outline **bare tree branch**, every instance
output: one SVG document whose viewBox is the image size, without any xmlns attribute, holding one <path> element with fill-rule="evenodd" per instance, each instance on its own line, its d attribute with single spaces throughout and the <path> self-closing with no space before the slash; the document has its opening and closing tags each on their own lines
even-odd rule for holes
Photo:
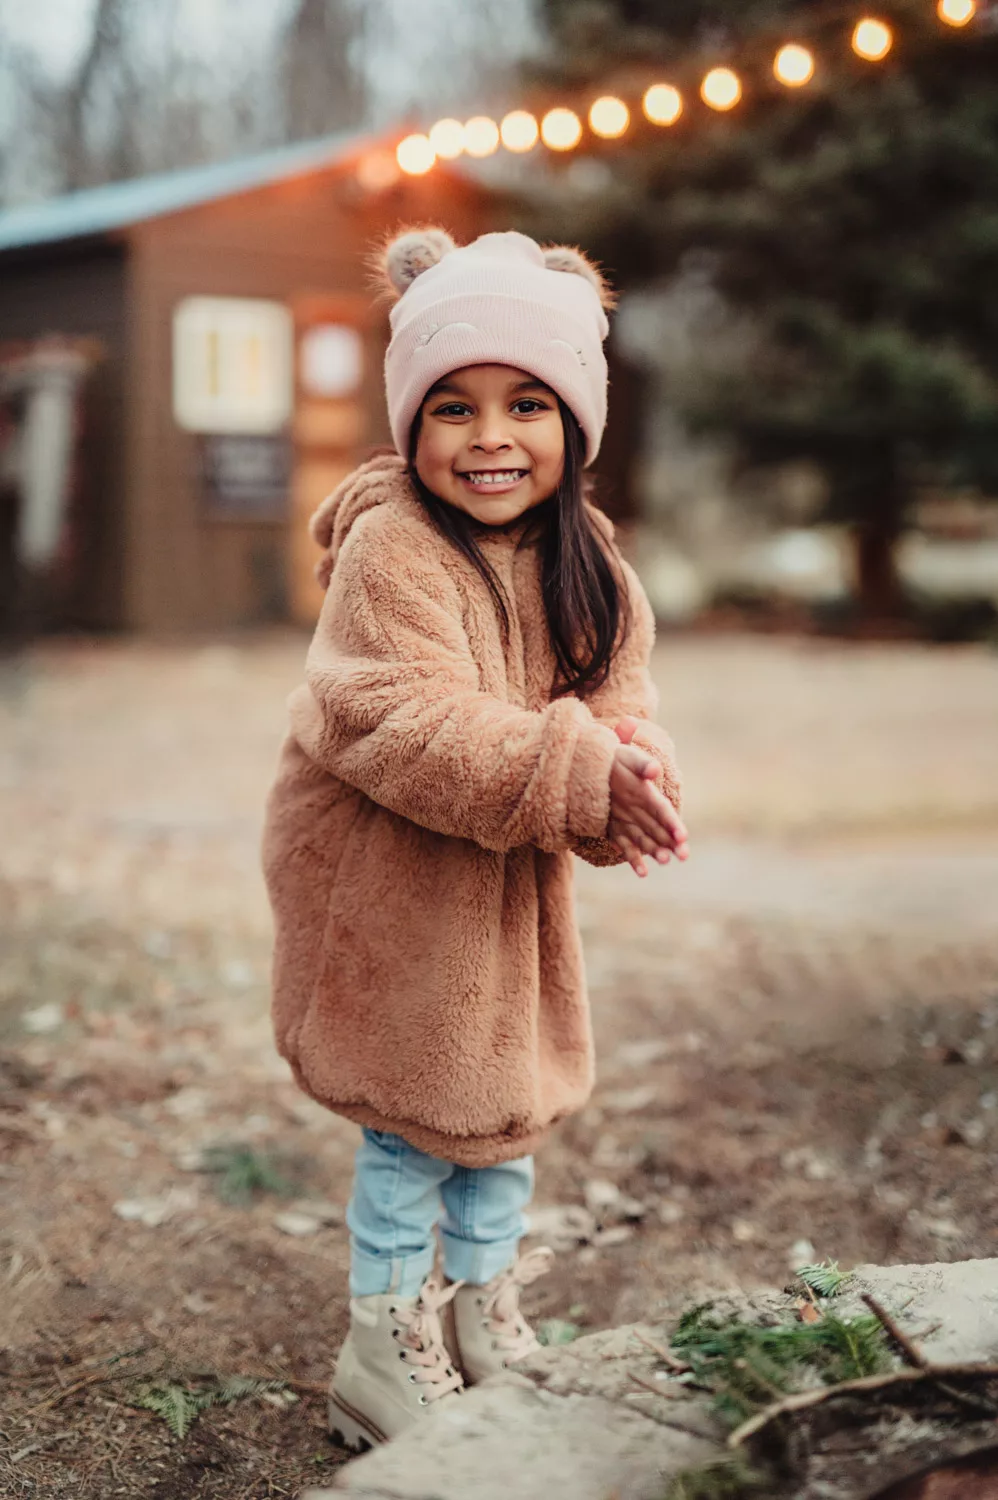
<svg viewBox="0 0 998 1500">
<path fill-rule="evenodd" d="M 361 12 L 352 0 L 298 0 L 285 30 L 282 75 L 286 132 L 289 139 L 302 139 L 358 124 L 364 114 L 365 92 L 356 46 L 361 33 Z"/>
</svg>

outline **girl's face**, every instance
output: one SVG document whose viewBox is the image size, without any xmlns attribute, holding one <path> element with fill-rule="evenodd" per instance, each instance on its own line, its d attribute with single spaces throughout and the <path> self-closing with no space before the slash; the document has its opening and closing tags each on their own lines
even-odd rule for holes
<svg viewBox="0 0 998 1500">
<path fill-rule="evenodd" d="M 481 364 L 458 369 L 437 382 L 425 397 L 414 463 L 419 478 L 432 493 L 486 525 L 506 525 L 551 496 L 561 480 L 564 463 L 564 433 L 557 399 L 552 390 L 527 372 L 504 365 Z"/>
</svg>

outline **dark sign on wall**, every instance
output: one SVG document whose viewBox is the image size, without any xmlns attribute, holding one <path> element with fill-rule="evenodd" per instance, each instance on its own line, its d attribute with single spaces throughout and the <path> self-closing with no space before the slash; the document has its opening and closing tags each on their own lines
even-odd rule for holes
<svg viewBox="0 0 998 1500">
<path fill-rule="evenodd" d="M 214 519 L 277 521 L 284 520 L 288 513 L 291 466 L 290 444 L 284 436 L 214 434 L 200 437 L 201 492 L 205 514 Z"/>
</svg>

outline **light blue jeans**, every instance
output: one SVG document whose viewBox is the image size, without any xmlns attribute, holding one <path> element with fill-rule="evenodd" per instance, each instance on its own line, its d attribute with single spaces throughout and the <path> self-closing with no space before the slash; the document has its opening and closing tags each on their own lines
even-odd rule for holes
<svg viewBox="0 0 998 1500">
<path fill-rule="evenodd" d="M 529 1226 L 523 1212 L 533 1193 L 533 1158 L 526 1157 L 485 1168 L 471 1169 L 440 1160 L 417 1150 L 396 1134 L 365 1129 L 356 1158 L 353 1192 L 346 1214 L 351 1240 L 350 1292 L 353 1297 L 394 1292 L 402 1296 L 415 1296 L 433 1266 L 435 1251 L 434 1230 L 440 1222 L 445 1275 L 450 1279 L 483 1284 L 515 1262 L 518 1242 Z"/>
</svg>

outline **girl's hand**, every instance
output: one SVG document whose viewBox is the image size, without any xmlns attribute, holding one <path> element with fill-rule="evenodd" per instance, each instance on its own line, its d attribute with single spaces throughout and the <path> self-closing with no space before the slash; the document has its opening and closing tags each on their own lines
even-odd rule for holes
<svg viewBox="0 0 998 1500">
<path fill-rule="evenodd" d="M 648 875 L 644 855 L 649 855 L 661 864 L 667 864 L 673 851 L 680 860 L 688 858 L 688 834 L 679 815 L 656 783 L 661 774 L 661 767 L 656 759 L 630 744 L 622 744 L 616 753 L 610 775 L 611 805 L 607 836 L 624 855 L 640 877 Z"/>
<path fill-rule="evenodd" d="M 622 744 L 630 744 L 638 728 L 640 720 L 631 715 L 624 715 L 614 727 L 614 731 Z"/>
</svg>

